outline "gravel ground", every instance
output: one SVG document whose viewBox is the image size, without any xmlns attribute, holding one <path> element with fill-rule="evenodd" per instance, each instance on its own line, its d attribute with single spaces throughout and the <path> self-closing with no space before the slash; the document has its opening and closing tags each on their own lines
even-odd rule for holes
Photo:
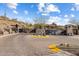
<svg viewBox="0 0 79 59">
<path fill-rule="evenodd" d="M 77 45 L 79 45 L 78 42 L 79 44 L 79 38 L 76 38 L 79 36 L 51 36 L 50 34 L 49 38 L 33 38 L 32 35 L 20 34 L 16 34 L 18 35 L 14 35 L 0 38 L 0 55 L 5 56 L 47 56 L 52 54 L 52 52 L 48 49 L 48 45 L 50 44 L 54 44 L 67 43 Z"/>
</svg>

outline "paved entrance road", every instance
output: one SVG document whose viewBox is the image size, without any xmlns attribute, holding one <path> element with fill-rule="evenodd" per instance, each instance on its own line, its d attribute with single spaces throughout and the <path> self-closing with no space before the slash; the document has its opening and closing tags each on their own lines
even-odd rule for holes
<svg viewBox="0 0 79 59">
<path fill-rule="evenodd" d="M 79 38 L 76 38 L 79 36 L 76 37 L 75 35 L 74 37 L 68 36 L 50 36 L 49 38 L 41 39 L 43 38 L 38 39 L 36 38 L 32 38 L 32 36 L 31 35 L 21 34 L 16 34 L 18 35 L 14 35 L 5 37 L 1 37 L 0 40 L 0 55 L 7 56 L 11 56 L 9 55 L 14 56 L 39 56 L 48 55 L 52 54 L 48 48 L 48 45 L 51 44 L 59 44 L 63 42 L 65 43 L 69 42 L 68 43 L 76 45 L 79 45 L 78 42 L 79 44 Z"/>
</svg>

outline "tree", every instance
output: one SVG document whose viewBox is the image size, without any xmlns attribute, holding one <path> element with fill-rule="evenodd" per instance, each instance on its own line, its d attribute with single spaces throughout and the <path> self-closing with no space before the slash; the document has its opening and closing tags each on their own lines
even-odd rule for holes
<svg viewBox="0 0 79 59">
<path fill-rule="evenodd" d="M 48 18 L 46 17 L 37 17 L 33 19 L 34 23 L 37 24 L 46 24 Z"/>
<path fill-rule="evenodd" d="M 37 17 L 33 19 L 34 23 L 34 27 L 37 28 L 44 28 L 48 18 L 43 16 L 41 17 Z"/>
</svg>

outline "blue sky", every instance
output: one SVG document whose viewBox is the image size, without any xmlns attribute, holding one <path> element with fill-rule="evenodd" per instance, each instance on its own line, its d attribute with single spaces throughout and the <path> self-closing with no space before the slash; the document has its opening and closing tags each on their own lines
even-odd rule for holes
<svg viewBox="0 0 79 59">
<path fill-rule="evenodd" d="M 68 23 L 68 21 L 72 19 L 72 18 L 75 19 L 79 19 L 79 4 L 77 3 L 0 3 L 0 16 L 4 15 L 5 9 L 6 11 L 7 17 L 12 18 L 17 18 L 18 20 L 30 23 L 34 23 L 33 20 L 34 18 L 39 17 L 45 17 L 49 18 L 45 20 L 47 20 L 47 24 L 51 24 L 53 22 L 57 23 L 59 25 L 64 25 Z"/>
</svg>

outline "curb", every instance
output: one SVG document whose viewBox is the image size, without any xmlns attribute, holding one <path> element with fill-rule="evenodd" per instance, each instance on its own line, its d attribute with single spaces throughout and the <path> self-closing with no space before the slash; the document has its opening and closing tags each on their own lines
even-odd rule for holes
<svg viewBox="0 0 79 59">
<path fill-rule="evenodd" d="M 1 35 L 0 38 L 2 38 L 7 36 L 16 35 L 20 33 L 14 33 L 12 34 Z"/>
</svg>

